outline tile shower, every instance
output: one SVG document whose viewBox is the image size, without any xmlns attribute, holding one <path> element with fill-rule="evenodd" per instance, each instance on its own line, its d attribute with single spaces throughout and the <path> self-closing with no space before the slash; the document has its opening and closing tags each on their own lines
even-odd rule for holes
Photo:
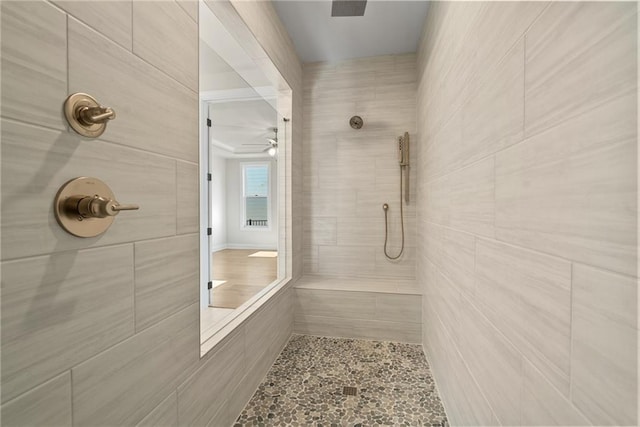
<svg viewBox="0 0 640 427">
<path fill-rule="evenodd" d="M 312 399 L 324 387 L 332 389 L 317 399 L 331 399 L 346 421 L 366 425 L 380 419 L 392 424 L 426 422 L 450 425 L 637 425 L 637 7 L 637 3 L 432 2 L 418 52 L 331 63 L 301 64 L 270 2 L 220 2 L 218 7 L 246 22 L 293 89 L 292 247 L 295 279 L 302 278 L 266 304 L 201 360 L 198 352 L 197 283 L 190 254 L 197 249 L 197 109 L 190 106 L 197 97 L 197 9 L 194 2 L 39 2 L 2 2 L 2 420 L 4 425 L 214 425 L 253 424 L 259 415 L 267 425 L 271 408 L 260 406 L 287 384 L 281 378 L 327 381 L 306 389 Z M 141 177 L 129 164 L 145 164 L 153 179 L 142 201 L 157 213 L 124 223 L 121 233 L 83 249 L 50 226 L 46 212 L 53 183 L 67 178 L 69 167 L 90 163 L 123 188 Z M 110 137 L 88 144 L 67 131 L 57 108 L 69 89 L 91 88 L 112 105 L 132 105 L 132 115 L 115 122 Z M 383 203 L 398 204 L 394 138 L 406 130 L 413 136 L 411 201 L 406 213 L 407 255 L 398 263 L 387 262 L 382 252 Z M 394 414 L 368 412 L 366 388 L 378 378 L 366 358 L 379 355 L 394 365 L 379 367 L 407 397 Z M 324 321 L 341 339 L 291 335 Z M 153 117 L 143 108 L 149 100 L 158 105 L 182 105 Z M 337 393 L 344 384 L 359 387 L 361 401 Z M 105 87 L 104 69 L 119 77 L 119 90 Z M 366 123 L 360 132 L 350 128 L 347 120 L 358 113 Z M 162 50 L 152 41 L 159 30 L 172 36 Z M 140 302 L 154 288 L 157 311 Z M 331 425 L 333 410 L 313 409 Z M 331 353 L 344 355 L 344 364 L 331 365 Z M 101 280 L 87 280 L 87 271 L 101 272 Z M 123 159 L 114 174 L 108 158 Z M 398 239 L 397 217 L 393 218 L 390 233 Z M 312 366 L 326 373 L 307 378 Z M 129 99 L 134 88 L 146 98 Z M 414 368 L 415 377 L 394 370 Z M 36 90 L 41 103 L 30 104 Z M 149 77 L 142 86 L 135 75 Z"/>
</svg>

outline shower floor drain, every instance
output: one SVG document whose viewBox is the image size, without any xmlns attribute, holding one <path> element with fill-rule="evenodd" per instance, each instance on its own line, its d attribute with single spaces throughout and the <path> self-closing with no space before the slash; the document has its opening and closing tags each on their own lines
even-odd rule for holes
<svg viewBox="0 0 640 427">
<path fill-rule="evenodd" d="M 357 394 L 357 389 L 356 387 L 346 386 L 343 389 L 343 394 L 349 396 L 356 396 Z"/>
</svg>

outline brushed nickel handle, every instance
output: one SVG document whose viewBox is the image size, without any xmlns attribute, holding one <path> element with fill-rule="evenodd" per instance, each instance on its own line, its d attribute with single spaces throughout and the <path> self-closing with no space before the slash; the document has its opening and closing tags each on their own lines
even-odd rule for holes
<svg viewBox="0 0 640 427">
<path fill-rule="evenodd" d="M 133 204 L 117 204 L 111 208 L 115 211 L 117 212 L 121 211 L 134 210 L 138 210 L 140 206 Z"/>
<path fill-rule="evenodd" d="M 113 120 L 116 116 L 115 112 L 109 107 L 88 107 L 80 107 L 76 110 L 76 114 L 81 121 L 88 125 L 105 123 L 109 120 Z"/>
<path fill-rule="evenodd" d="M 64 108 L 65 116 L 70 125 L 75 131 L 81 135 L 94 138 L 99 136 L 105 131 L 108 121 L 115 119 L 116 115 L 112 108 L 101 106 L 95 98 L 85 93 L 74 93 L 67 98 L 64 104 Z"/>
</svg>

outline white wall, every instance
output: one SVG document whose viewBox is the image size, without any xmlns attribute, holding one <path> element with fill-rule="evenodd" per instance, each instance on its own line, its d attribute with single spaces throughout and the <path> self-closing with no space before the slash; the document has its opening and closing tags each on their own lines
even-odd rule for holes
<svg viewBox="0 0 640 427">
<path fill-rule="evenodd" d="M 637 425 L 637 152 L 637 3 L 605 2 L 435 2 L 431 5 L 419 54 L 418 118 L 420 139 L 418 175 L 418 278 L 424 290 L 423 342 L 452 425 Z"/>
<path fill-rule="evenodd" d="M 210 167 L 212 178 L 211 211 L 212 219 L 212 252 L 223 249 L 227 247 L 227 211 L 226 204 L 228 203 L 227 198 L 227 159 L 221 156 L 213 155 Z"/>
<path fill-rule="evenodd" d="M 278 243 L 277 210 L 278 206 L 277 189 L 277 167 L 276 162 L 265 157 L 250 159 L 226 159 L 226 174 L 227 192 L 226 205 L 227 227 L 227 247 L 238 249 L 277 249 Z M 270 205 L 271 225 L 268 230 L 248 229 L 242 229 L 242 178 L 241 163 L 246 162 L 263 162 L 270 161 L 270 188 L 272 200 Z"/>
</svg>

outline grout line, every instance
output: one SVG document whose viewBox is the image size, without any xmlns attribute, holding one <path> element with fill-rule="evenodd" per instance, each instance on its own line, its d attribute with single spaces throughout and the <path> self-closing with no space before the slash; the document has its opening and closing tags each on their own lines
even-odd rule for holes
<svg viewBox="0 0 640 427">
<path fill-rule="evenodd" d="M 75 426 L 74 417 L 75 413 L 74 408 L 74 402 L 73 395 L 74 397 L 73 386 L 73 369 L 69 367 L 70 385 L 70 397 L 71 417 L 71 426 Z"/>
</svg>

